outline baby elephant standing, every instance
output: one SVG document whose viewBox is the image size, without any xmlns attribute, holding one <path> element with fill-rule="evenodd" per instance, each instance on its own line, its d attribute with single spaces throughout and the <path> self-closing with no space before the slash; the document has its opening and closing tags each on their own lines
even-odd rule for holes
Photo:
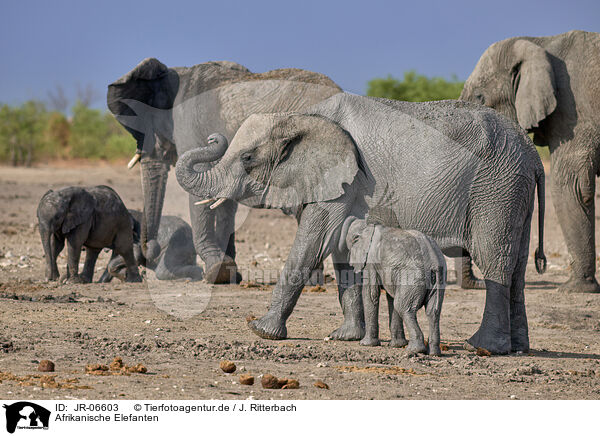
<svg viewBox="0 0 600 436">
<path fill-rule="evenodd" d="M 132 219 L 118 194 L 106 185 L 87 188 L 69 187 L 57 191 L 49 190 L 40 201 L 37 212 L 40 233 L 47 264 L 46 279 L 57 280 L 59 275 L 56 259 L 64 247 L 66 238 L 68 252 L 67 283 L 88 283 L 92 281 L 96 259 L 103 248 L 111 248 L 125 259 L 127 267 L 127 281 L 140 283 L 141 279 L 134 257 L 133 248 Z M 84 245 L 86 249 L 86 258 L 82 275 L 78 273 L 80 254 Z"/>
<path fill-rule="evenodd" d="M 382 288 L 386 290 L 390 317 L 390 327 L 392 338 L 392 346 L 401 347 L 407 345 L 402 322 L 406 325 L 410 339 L 407 350 L 409 355 L 428 352 L 432 355 L 441 355 L 439 322 L 445 288 L 446 274 L 446 264 L 442 252 L 432 239 L 415 230 L 404 230 L 371 224 L 363 220 L 357 219 L 346 224 L 347 231 L 346 244 L 350 251 L 350 263 L 357 272 L 362 272 L 362 295 L 365 314 L 366 333 L 360 344 L 370 346 L 380 345 L 378 319 L 379 299 Z M 429 349 L 425 346 L 423 334 L 417 322 L 417 311 L 424 305 L 429 322 Z"/>
</svg>

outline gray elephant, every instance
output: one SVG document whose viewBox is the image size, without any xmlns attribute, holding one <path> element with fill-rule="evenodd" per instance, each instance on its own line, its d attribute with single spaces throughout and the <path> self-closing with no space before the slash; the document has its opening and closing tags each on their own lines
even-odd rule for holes
<svg viewBox="0 0 600 436">
<path fill-rule="evenodd" d="M 572 31 L 567 33 L 548 37 L 515 37 L 495 43 L 484 52 L 466 83 L 461 96 L 461 100 L 474 101 L 492 107 L 515 121 L 533 135 L 535 144 L 549 146 L 552 160 L 552 187 L 553 201 L 572 262 L 570 279 L 558 289 L 568 292 L 600 292 L 600 287 L 595 277 L 596 264 L 595 237 L 595 179 L 600 171 L 600 33 Z"/>
<path fill-rule="evenodd" d="M 382 289 L 386 290 L 392 339 L 391 346 L 402 347 L 408 344 L 407 355 L 426 353 L 437 356 L 441 355 L 439 323 L 445 288 L 447 269 L 444 257 L 440 249 L 432 239 L 420 232 L 412 230 L 405 230 L 378 225 L 368 224 L 368 220 L 361 220 L 349 217 L 343 225 L 340 240 L 350 252 L 349 264 L 361 275 L 362 298 L 364 307 L 366 332 L 359 344 L 367 346 L 380 346 L 379 333 L 379 301 Z M 417 321 L 417 312 L 421 307 L 425 307 L 429 325 L 428 345 L 425 345 L 423 334 Z M 406 340 L 403 327 L 403 321 L 408 328 L 410 341 Z"/>
<path fill-rule="evenodd" d="M 148 58 L 108 87 L 107 101 L 109 109 L 137 140 L 138 149 L 129 167 L 141 160 L 144 213 L 142 221 L 142 246 L 145 258 L 153 262 L 160 251 L 157 240 L 169 167 L 185 152 L 205 143 L 205 138 L 216 130 L 232 138 L 243 120 L 253 113 L 259 113 L 302 110 L 342 90 L 325 75 L 297 69 L 283 69 L 255 74 L 239 64 L 231 62 L 208 62 L 188 68 L 182 67 L 169 68 L 156 59 Z M 195 204 L 200 199 L 190 195 L 189 204 L 195 250 L 205 263 L 205 279 L 211 283 L 223 283 L 240 280 L 235 260 L 234 218 L 237 206 L 234 201 L 227 201 L 215 212 L 205 205 Z"/>
<path fill-rule="evenodd" d="M 69 187 L 56 191 L 50 190 L 44 194 L 39 203 L 37 213 L 40 234 L 46 258 L 46 278 L 51 281 L 59 279 L 59 273 L 56 261 L 66 242 L 68 250 L 68 265 L 65 280 L 69 283 L 88 283 L 92 281 L 96 259 L 103 248 L 112 248 L 114 252 L 123 257 L 126 267 L 126 282 L 141 282 L 133 251 L 132 220 L 119 195 L 109 187 L 103 185 L 88 188 Z M 78 269 L 81 251 L 84 246 L 86 250 L 86 258 L 83 271 L 80 276 Z"/>
<path fill-rule="evenodd" d="M 132 217 L 133 225 L 134 252 L 136 263 L 154 271 L 158 280 L 173 280 L 180 279 L 201 280 L 203 276 L 203 270 L 196 262 L 196 253 L 193 243 L 192 228 L 182 219 L 175 216 L 162 216 L 157 237 L 161 252 L 154 262 L 149 262 L 142 253 L 140 242 L 142 212 L 130 209 L 129 212 Z M 122 256 L 113 251 L 112 257 L 98 282 L 105 283 L 110 282 L 114 276 L 125 281 L 126 264 Z"/>
<path fill-rule="evenodd" d="M 347 260 L 349 255 L 338 247 L 342 224 L 348 216 L 364 217 L 366 213 L 381 216 L 383 225 L 421 231 L 434 239 L 446 255 L 454 257 L 469 253 L 483 272 L 486 282 L 486 304 L 480 328 L 467 342 L 497 353 L 528 350 L 529 342 L 523 291 L 536 183 L 538 187 L 540 243 L 535 258 L 538 272 L 546 266 L 543 251 L 544 173 L 540 158 L 528 137 L 512 122 L 490 108 L 458 101 L 415 103 L 386 100 L 341 93 L 331 97 L 302 114 L 256 114 L 249 117 L 240 128 L 218 164 L 207 171 L 196 171 L 195 165 L 215 157 L 211 147 L 202 147 L 188 152 L 178 160 L 176 175 L 181 186 L 198 198 L 233 199 L 253 207 L 299 209 L 299 224 L 294 243 L 272 297 L 268 313 L 248 326 L 262 338 L 282 339 L 287 336 L 286 321 L 292 312 L 306 279 L 322 259 L 332 254 L 345 323 L 330 335 L 333 339 L 358 340 L 364 336 L 364 317 L 360 293 Z"/>
</svg>

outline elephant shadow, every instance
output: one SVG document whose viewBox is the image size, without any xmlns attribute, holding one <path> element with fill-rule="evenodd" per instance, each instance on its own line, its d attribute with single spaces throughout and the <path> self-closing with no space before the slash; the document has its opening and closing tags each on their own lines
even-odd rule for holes
<svg viewBox="0 0 600 436">
<path fill-rule="evenodd" d="M 600 359 L 600 355 L 592 353 L 580 353 L 568 352 L 556 351 L 541 349 L 542 350 L 531 349 L 529 353 L 531 355 L 534 357 L 549 358 L 556 358 L 579 359 Z"/>
</svg>

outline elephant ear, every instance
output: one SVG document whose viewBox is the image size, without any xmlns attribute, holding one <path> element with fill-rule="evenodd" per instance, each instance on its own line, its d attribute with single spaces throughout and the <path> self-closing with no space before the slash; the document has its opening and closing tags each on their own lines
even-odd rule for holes
<svg viewBox="0 0 600 436">
<path fill-rule="evenodd" d="M 168 74 L 168 67 L 155 58 L 147 58 L 142 61 L 132 70 L 111 84 L 116 85 L 125 84 L 133 80 L 144 80 L 148 81 L 161 78 Z"/>
<path fill-rule="evenodd" d="M 79 189 L 71 195 L 71 196 L 61 228 L 63 234 L 67 234 L 80 225 L 91 220 L 96 206 L 96 201 L 92 195 L 82 189 Z"/>
<path fill-rule="evenodd" d="M 521 127 L 527 130 L 538 126 L 540 122 L 555 110 L 557 103 L 555 95 L 556 89 L 553 69 L 548 57 L 546 50 L 527 40 L 518 40 L 514 42 L 513 51 L 517 61 L 513 67 L 515 94 L 515 105 L 518 121 Z"/>
<path fill-rule="evenodd" d="M 372 243 L 376 227 L 373 225 L 365 225 L 355 237 L 355 240 L 350 251 L 349 264 L 357 271 L 363 270 L 368 263 L 369 255 L 371 251 Z"/>
<path fill-rule="evenodd" d="M 313 115 L 290 114 L 275 124 L 272 134 L 273 137 L 282 138 L 279 142 L 279 147 L 275 152 L 276 156 L 272 172 L 267 184 L 263 200 L 265 206 L 273 208 L 292 208 L 311 203 L 329 201 L 341 197 L 345 192 L 344 185 L 351 185 L 359 170 L 358 152 L 351 136 L 337 124 L 321 116 Z"/>
</svg>

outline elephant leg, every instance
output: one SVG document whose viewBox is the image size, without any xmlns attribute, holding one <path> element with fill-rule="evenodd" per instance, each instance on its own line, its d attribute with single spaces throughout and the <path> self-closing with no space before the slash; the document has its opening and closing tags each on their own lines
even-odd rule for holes
<svg viewBox="0 0 600 436">
<path fill-rule="evenodd" d="M 81 276 L 85 283 L 91 283 L 93 278 L 95 265 L 98 257 L 102 249 L 93 249 L 86 246 L 86 258 L 83 270 Z"/>
<path fill-rule="evenodd" d="M 66 283 L 83 283 L 83 278 L 79 274 L 79 262 L 84 239 L 78 235 L 79 231 L 77 230 L 67 237 L 67 245 L 68 255 L 67 268 Z"/>
<path fill-rule="evenodd" d="M 367 346 L 380 346 L 379 333 L 379 313 L 380 287 L 377 282 L 375 269 L 371 266 L 367 266 L 364 270 L 362 276 L 362 299 L 364 308 L 365 324 L 365 336 L 360 340 L 360 345 Z"/>
<path fill-rule="evenodd" d="M 237 210 L 237 203 L 234 201 L 228 200 L 216 209 L 215 220 L 215 231 L 218 244 L 221 250 L 225 252 L 225 255 L 234 260 L 236 256 L 235 239 L 235 217 Z M 229 283 L 239 283 L 241 280 L 241 276 L 235 267 L 235 271 L 231 268 L 229 269 L 230 277 Z M 233 278 L 230 274 L 234 274 Z"/>
<path fill-rule="evenodd" d="M 471 257 L 467 255 L 468 256 L 460 257 L 455 259 L 455 266 L 457 277 L 457 281 L 461 288 L 466 289 L 485 289 L 485 282 L 475 276 L 473 271 L 472 264 L 473 266 Z"/>
<path fill-rule="evenodd" d="M 118 255 L 115 253 L 113 254 L 114 258 L 109 263 L 107 267 L 110 277 L 115 277 L 120 280 L 124 282 L 126 279 L 127 267 L 125 261 L 122 256 Z"/>
<path fill-rule="evenodd" d="M 117 233 L 114 242 L 114 251 L 123 258 L 123 260 L 126 266 L 125 281 L 128 282 L 142 282 L 142 278 L 139 274 L 138 266 L 135 259 L 133 245 L 133 237 L 132 233 L 129 229 L 128 231 L 121 231 Z"/>
<path fill-rule="evenodd" d="M 286 321 L 291 314 L 304 286 L 310 275 L 320 262 L 330 254 L 337 243 L 333 235 L 335 231 L 339 229 L 348 213 L 352 203 L 349 198 L 351 194 L 345 194 L 337 202 L 319 204 L 313 203 L 306 206 L 302 214 L 295 239 L 279 280 L 273 291 L 269 310 L 265 316 L 248 324 L 250 329 L 259 336 L 268 339 L 283 339 L 287 337 Z M 345 319 L 344 324 L 331 335 L 334 339 L 360 340 L 364 334 L 364 319 L 360 289 L 356 284 L 349 287 L 338 281 L 338 288 Z"/>
<path fill-rule="evenodd" d="M 48 243 L 48 248 L 45 241 L 44 248 L 46 253 L 47 269 L 47 277 L 48 281 L 54 281 L 58 280 L 60 275 L 57 264 L 57 259 L 61 251 L 63 250 L 65 243 L 64 237 L 59 237 L 54 234 L 50 234 L 47 239 Z"/>
<path fill-rule="evenodd" d="M 394 305 L 394 297 L 387 292 L 386 291 L 386 296 L 388 308 L 389 322 L 389 326 L 391 338 L 390 346 L 396 348 L 401 348 L 405 347 L 408 343 L 406 338 L 403 324 L 402 319 L 399 313 L 395 310 Z"/>
<path fill-rule="evenodd" d="M 356 275 L 353 268 L 347 262 L 347 256 L 342 256 L 338 253 L 333 253 L 332 258 L 334 265 L 336 280 L 338 287 L 338 295 L 344 316 L 344 324 L 329 335 L 330 339 L 351 341 L 363 339 L 365 333 L 364 320 L 364 311 L 361 292 L 360 279 Z"/>
<path fill-rule="evenodd" d="M 510 291 L 510 319 L 511 341 L 511 352 L 529 352 L 528 322 L 526 314 L 524 288 L 525 290 L 525 278 L 529 249 L 531 220 L 531 216 L 529 216 L 523 228 L 522 240 L 518 258 L 515 269 L 513 273 Z"/>
<path fill-rule="evenodd" d="M 205 269 L 206 273 L 205 278 L 207 282 L 218 284 L 234 282 L 237 277 L 237 266 L 234 259 L 228 255 L 220 248 L 218 240 L 215 233 L 215 212 L 206 205 L 193 204 L 202 199 L 196 196 L 190 195 L 189 200 L 190 213 L 194 244 L 197 253 L 205 263 Z M 218 207 L 227 207 L 225 203 Z"/>
<path fill-rule="evenodd" d="M 441 356 L 440 339 L 440 330 L 439 323 L 443 299 L 444 288 L 436 291 L 441 293 L 435 298 L 429 298 L 426 303 L 425 309 L 429 325 L 428 350 L 428 355 Z"/>
<path fill-rule="evenodd" d="M 552 184 L 553 202 L 567 246 L 569 254 L 572 258 L 570 279 L 559 287 L 559 291 L 566 292 L 600 293 L 600 286 L 596 280 L 595 273 L 595 172 L 588 163 L 583 170 L 571 177 L 566 177 L 557 168 L 564 168 L 565 164 L 559 165 L 554 157 L 554 152 L 553 157 Z"/>
<path fill-rule="evenodd" d="M 498 215 L 496 219 L 481 217 L 475 225 L 472 234 L 477 235 L 473 241 L 474 246 L 470 252 L 481 268 L 485 278 L 486 288 L 486 300 L 482 320 L 479 328 L 472 337 L 468 339 L 465 346 L 469 349 L 472 347 L 485 349 L 494 354 L 506 354 L 511 352 L 510 306 L 511 284 L 514 270 L 520 254 L 522 229 L 525 220 L 512 219 L 511 216 L 504 216 Z M 495 228 L 506 229 L 507 234 L 514 235 L 512 240 L 508 243 L 499 240 L 501 235 L 494 237 L 481 229 L 489 229 L 489 225 Z"/>
<path fill-rule="evenodd" d="M 422 354 L 427 352 L 427 348 L 424 342 L 424 336 L 418 324 L 417 319 L 416 311 L 411 308 L 401 306 L 396 306 L 398 311 L 400 313 L 409 333 L 409 342 L 406 350 L 409 357 L 420 353 Z"/>
<path fill-rule="evenodd" d="M 57 258 L 60 251 L 57 252 L 57 241 L 56 236 L 47 229 L 40 226 L 40 233 L 46 264 L 46 281 L 56 281 L 59 277 L 59 273 L 57 265 Z M 63 241 L 63 247 L 64 245 L 64 239 Z"/>
<path fill-rule="evenodd" d="M 235 259 L 236 254 L 235 247 L 235 215 L 237 211 L 237 204 L 235 201 L 227 200 L 215 210 L 215 235 L 217 243 L 220 249 L 233 259 Z"/>
</svg>

